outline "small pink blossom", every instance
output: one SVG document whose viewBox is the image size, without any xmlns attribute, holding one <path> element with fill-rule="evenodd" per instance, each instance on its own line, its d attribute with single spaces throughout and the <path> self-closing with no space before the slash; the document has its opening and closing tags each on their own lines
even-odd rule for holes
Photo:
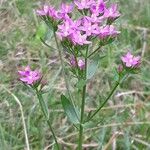
<svg viewBox="0 0 150 150">
<path fill-rule="evenodd" d="M 78 32 L 74 32 L 71 36 L 72 37 L 70 37 L 72 42 L 76 45 L 81 45 L 92 44 L 90 43 L 92 42 L 87 40 L 87 35 L 85 34 L 82 35 L 80 32 L 81 31 L 76 31 Z"/>
<path fill-rule="evenodd" d="M 106 9 L 105 9 L 104 13 L 104 17 L 110 19 L 111 20 L 115 20 L 116 19 L 121 15 L 119 11 L 118 12 L 118 8 L 117 4 L 112 4 L 110 8 Z"/>
<path fill-rule="evenodd" d="M 49 17 L 50 17 L 54 19 L 59 19 L 58 16 L 58 14 L 56 13 L 58 13 L 55 9 L 54 7 L 49 6 Z"/>
<path fill-rule="evenodd" d="M 81 69 L 79 70 L 83 70 L 85 67 L 85 61 L 81 59 L 79 59 L 78 62 L 78 67 Z"/>
<path fill-rule="evenodd" d="M 99 37 L 103 39 L 109 37 L 116 37 L 120 32 L 116 30 L 114 26 L 112 25 L 106 25 L 105 27 L 101 27 L 100 32 L 100 33 Z"/>
<path fill-rule="evenodd" d="M 47 16 L 49 12 L 49 6 L 48 5 L 44 5 L 43 8 L 44 9 L 37 10 L 36 13 L 41 16 Z"/>
<path fill-rule="evenodd" d="M 61 12 L 67 14 L 72 12 L 74 7 L 74 6 L 71 2 L 71 4 L 62 3 L 61 8 Z"/>
<path fill-rule="evenodd" d="M 71 2 L 71 4 L 62 3 L 60 11 L 58 11 L 58 16 L 60 19 L 64 19 L 68 18 L 68 14 L 69 14 L 73 11 L 74 7 L 74 6 Z"/>
<path fill-rule="evenodd" d="M 125 66 L 130 68 L 131 67 L 135 68 L 139 66 L 141 62 L 141 57 L 139 56 L 133 56 L 129 51 L 127 54 L 121 57 L 122 62 L 126 65 Z"/>
<path fill-rule="evenodd" d="M 80 30 L 84 31 L 87 36 L 96 35 L 100 34 L 99 33 L 99 27 L 97 23 L 95 23 L 93 24 L 88 18 L 84 18 L 83 23 L 83 24 L 80 28 Z"/>
<path fill-rule="evenodd" d="M 72 26 L 72 22 L 74 22 L 70 19 L 66 19 L 68 20 L 64 21 L 64 23 L 60 25 L 58 25 L 58 30 L 56 34 L 58 35 L 61 40 L 64 38 L 69 36 L 73 31 Z"/>
<path fill-rule="evenodd" d="M 103 13 L 104 13 L 104 9 L 106 8 L 105 4 L 103 0 L 98 0 L 96 4 L 96 2 L 91 5 L 90 8 L 91 13 L 96 15 L 97 16 L 98 16 Z"/>
<path fill-rule="evenodd" d="M 35 83 L 40 80 L 41 76 L 40 72 L 36 70 L 32 71 L 29 66 L 28 66 L 23 69 L 25 70 L 22 70 L 18 71 L 18 72 L 20 76 L 20 80 L 25 83 L 29 85 L 31 85 Z"/>
<path fill-rule="evenodd" d="M 85 9 L 89 9 L 90 7 L 94 2 L 94 0 L 74 0 L 75 5 L 76 5 L 79 10 Z"/>
<path fill-rule="evenodd" d="M 63 38 L 70 38 L 71 35 L 75 33 L 73 32 L 77 32 L 79 25 L 80 27 L 81 21 L 82 20 L 78 20 L 74 21 L 70 18 L 66 18 L 68 19 L 64 20 L 63 24 L 59 25 L 58 24 L 58 29 L 57 33 L 56 33 L 61 40 L 63 40 Z"/>
<path fill-rule="evenodd" d="M 95 14 L 91 14 L 91 16 L 84 16 L 82 19 L 83 22 L 85 18 L 92 22 L 93 23 L 95 23 L 99 24 L 103 22 L 104 18 L 103 16 L 98 16 Z"/>
<path fill-rule="evenodd" d="M 57 12 L 54 7 L 46 5 L 45 6 L 44 4 L 43 9 L 39 10 L 36 11 L 38 15 L 43 16 L 48 16 L 54 19 L 58 19 L 57 14 Z"/>
</svg>

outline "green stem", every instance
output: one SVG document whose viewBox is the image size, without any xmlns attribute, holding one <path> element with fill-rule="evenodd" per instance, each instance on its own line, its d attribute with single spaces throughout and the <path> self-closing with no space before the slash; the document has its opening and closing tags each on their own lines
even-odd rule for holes
<svg viewBox="0 0 150 150">
<path fill-rule="evenodd" d="M 84 121 L 84 112 L 85 104 L 86 90 L 86 83 L 83 88 L 82 97 L 81 112 L 80 123 L 79 134 L 78 149 L 78 150 L 82 150 L 83 136 L 83 125 L 82 125 Z M 85 59 L 85 69 L 84 80 L 86 80 L 87 70 L 87 57 Z M 87 56 L 88 52 L 88 48 L 87 47 L 86 56 Z"/>
<path fill-rule="evenodd" d="M 100 45 L 97 49 L 96 47 L 96 50 L 95 50 L 90 54 L 86 57 L 89 58 L 90 57 L 98 51 L 100 51 L 98 50 L 102 47 Z"/>
<path fill-rule="evenodd" d="M 84 112 L 85 100 L 86 88 L 86 84 L 83 88 L 82 100 L 81 111 L 81 115 L 80 126 L 79 133 L 79 137 L 78 150 L 82 150 L 83 136 L 83 126 L 82 125 L 84 117 Z"/>
<path fill-rule="evenodd" d="M 52 126 L 51 125 L 51 121 L 50 123 L 48 112 L 46 108 L 47 108 L 42 96 L 41 92 L 36 89 L 36 92 L 40 105 L 42 111 L 46 120 L 52 134 L 56 144 L 57 150 L 60 150 L 59 145 L 57 141 L 57 139 L 53 130 Z"/>
<path fill-rule="evenodd" d="M 116 82 L 115 86 L 113 88 L 106 99 L 104 101 L 100 106 L 90 117 L 87 121 L 87 122 L 91 120 L 104 106 L 113 94 L 115 90 L 116 90 L 120 83 L 121 82 Z"/>
</svg>

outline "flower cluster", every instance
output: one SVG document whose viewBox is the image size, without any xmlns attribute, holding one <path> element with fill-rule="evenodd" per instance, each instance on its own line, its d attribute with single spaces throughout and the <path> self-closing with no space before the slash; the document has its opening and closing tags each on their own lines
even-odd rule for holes
<svg viewBox="0 0 150 150">
<path fill-rule="evenodd" d="M 39 71 L 35 70 L 33 70 L 35 71 L 31 70 L 30 66 L 25 67 L 23 70 L 18 71 L 18 72 L 20 76 L 20 78 L 19 79 L 23 82 L 29 85 L 32 85 L 39 81 L 41 79 L 41 75 Z"/>
<path fill-rule="evenodd" d="M 128 68 L 136 68 L 140 65 L 141 61 L 141 57 L 139 56 L 133 56 L 129 51 L 127 54 L 121 57 L 121 59 L 124 65 Z"/>
<path fill-rule="evenodd" d="M 103 0 L 74 0 L 74 2 L 69 4 L 63 3 L 58 11 L 54 9 L 54 8 L 50 6 L 46 6 L 41 10 L 37 11 L 38 15 L 43 16 L 48 16 L 52 18 L 52 19 L 59 20 L 57 28 L 58 28 L 57 33 L 58 37 L 63 41 L 67 40 L 73 44 L 74 45 L 84 45 L 91 44 L 92 42 L 93 37 L 99 37 L 99 40 L 102 40 L 116 37 L 120 32 L 116 30 L 116 29 L 112 24 L 120 15 L 119 10 L 118 12 L 117 4 L 113 4 L 107 8 L 107 4 L 108 3 Z M 73 16 L 73 11 L 75 7 L 76 7 L 81 14 L 80 13 L 80 18 L 73 20 L 71 16 Z"/>
</svg>

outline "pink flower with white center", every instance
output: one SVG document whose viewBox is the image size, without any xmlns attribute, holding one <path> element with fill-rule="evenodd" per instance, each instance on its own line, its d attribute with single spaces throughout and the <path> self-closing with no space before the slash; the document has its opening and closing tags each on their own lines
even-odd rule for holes
<svg viewBox="0 0 150 150">
<path fill-rule="evenodd" d="M 39 71 L 36 70 L 32 71 L 29 66 L 25 67 L 25 69 L 20 71 L 18 71 L 18 72 L 20 76 L 20 80 L 25 83 L 29 85 L 33 85 L 34 84 L 41 79 L 41 75 Z"/>
<path fill-rule="evenodd" d="M 80 30 L 84 31 L 87 36 L 96 35 L 97 35 L 101 32 L 99 32 L 99 27 L 97 23 L 95 23 L 93 24 L 88 18 L 84 18 L 83 21 L 83 26 L 80 27 Z"/>
<path fill-rule="evenodd" d="M 79 70 L 83 70 L 85 67 L 85 61 L 81 59 L 79 59 L 78 62 L 78 67 L 81 69 Z"/>
<path fill-rule="evenodd" d="M 78 32 L 74 32 L 70 37 L 70 38 L 73 43 L 73 44 L 78 45 L 91 44 L 91 43 L 92 42 L 87 40 L 87 35 L 85 34 L 83 35 L 79 32 L 81 31 L 76 31 Z"/>
<path fill-rule="evenodd" d="M 48 5 L 44 5 L 43 9 L 39 10 L 36 11 L 37 14 L 41 16 L 47 16 L 49 12 L 49 6 Z"/>
<path fill-rule="evenodd" d="M 72 12 L 74 8 L 74 6 L 75 5 L 71 4 L 62 3 L 60 11 L 58 13 L 58 17 L 61 19 L 65 19 L 69 16 L 67 15 Z"/>
<path fill-rule="evenodd" d="M 90 16 L 85 16 L 85 18 L 86 18 L 93 23 L 98 23 L 98 24 L 103 22 L 103 18 L 104 20 L 103 16 L 100 16 L 100 17 L 95 14 L 93 14 L 89 17 Z"/>
<path fill-rule="evenodd" d="M 81 20 L 79 20 L 73 21 L 73 20 L 69 18 L 67 19 L 66 19 L 62 25 L 58 25 L 58 29 L 57 34 L 62 41 L 64 37 L 65 39 L 66 37 L 70 38 L 75 31 L 76 33 L 81 23 Z"/>
<path fill-rule="evenodd" d="M 91 13 L 96 15 L 97 16 L 98 16 L 103 13 L 104 13 L 104 9 L 106 8 L 105 4 L 103 0 L 98 0 L 96 4 L 96 2 L 91 5 L 90 8 Z"/>
<path fill-rule="evenodd" d="M 112 25 L 106 25 L 105 27 L 101 27 L 99 37 L 103 39 L 109 37 L 111 37 L 112 38 L 117 36 L 120 32 L 116 30 L 114 26 Z"/>
<path fill-rule="evenodd" d="M 58 25 L 58 30 L 56 34 L 58 35 L 61 40 L 64 38 L 69 36 L 73 31 L 72 27 L 70 26 L 72 26 L 72 22 L 74 22 L 70 19 L 67 19 L 62 25 Z"/>
<path fill-rule="evenodd" d="M 140 65 L 141 61 L 141 57 L 139 56 L 133 56 L 129 51 L 127 54 L 121 57 L 122 62 L 124 63 L 126 67 L 131 68 L 129 67 L 136 68 Z"/>
<path fill-rule="evenodd" d="M 84 0 L 78 1 L 80 0 L 74 0 L 75 5 L 76 5 L 79 10 L 85 9 L 89 9 L 90 7 L 94 2 L 94 0 Z"/>
<path fill-rule="evenodd" d="M 104 13 L 104 17 L 109 19 L 112 20 L 112 21 L 116 19 L 121 15 L 119 11 L 118 12 L 118 8 L 117 4 L 112 4 L 110 8 L 106 9 L 105 9 Z"/>
</svg>

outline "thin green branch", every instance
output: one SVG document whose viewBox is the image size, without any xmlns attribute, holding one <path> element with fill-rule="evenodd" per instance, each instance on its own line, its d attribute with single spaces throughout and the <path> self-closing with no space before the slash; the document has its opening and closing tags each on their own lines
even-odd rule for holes
<svg viewBox="0 0 150 150">
<path fill-rule="evenodd" d="M 82 126 L 84 119 L 84 112 L 85 104 L 86 90 L 86 83 L 83 88 L 82 94 L 82 98 L 81 111 L 80 125 L 79 134 L 78 149 L 78 150 L 82 150 L 83 136 L 83 124 Z M 86 80 L 87 70 L 87 63 L 88 59 L 87 58 L 88 52 L 88 48 L 87 46 L 85 61 L 85 69 L 84 80 Z"/>
<path fill-rule="evenodd" d="M 40 39 L 43 44 L 51 49 L 56 50 L 56 49 L 48 44 L 41 38 Z"/>
<path fill-rule="evenodd" d="M 36 94 L 38 98 L 40 105 L 42 111 L 46 120 L 52 134 L 57 147 L 57 150 L 60 150 L 59 145 L 57 141 L 57 139 L 54 132 L 52 127 L 51 124 L 52 124 L 49 119 L 48 110 L 46 109 L 47 107 L 44 101 L 41 91 L 38 91 L 36 88 Z"/>
<path fill-rule="evenodd" d="M 90 57 L 98 51 L 100 51 L 98 50 L 102 47 L 100 45 L 99 47 L 95 49 L 92 53 L 87 56 L 88 59 Z"/>
<path fill-rule="evenodd" d="M 100 106 L 90 117 L 91 118 L 88 118 L 87 122 L 91 120 L 104 106 L 113 94 L 115 90 L 116 90 L 120 83 L 118 82 L 116 82 L 115 86 L 113 88 L 106 99 L 104 101 Z"/>
</svg>

